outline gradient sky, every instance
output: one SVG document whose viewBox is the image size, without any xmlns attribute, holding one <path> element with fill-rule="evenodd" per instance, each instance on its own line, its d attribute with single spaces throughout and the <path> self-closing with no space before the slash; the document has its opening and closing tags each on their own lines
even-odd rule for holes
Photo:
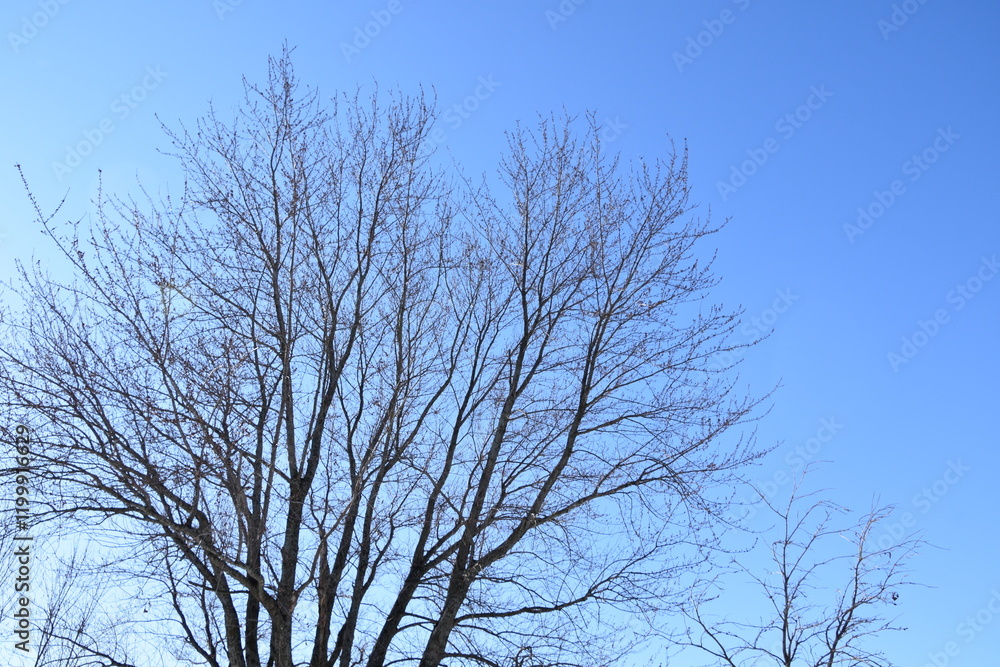
<svg viewBox="0 0 1000 667">
<path fill-rule="evenodd" d="M 899 665 L 995 666 L 1000 642 L 1000 600 L 1000 505 L 997 494 L 1000 267 L 1000 220 L 995 204 L 1000 135 L 996 132 L 1000 5 L 984 0 L 858 0 L 769 3 L 753 0 L 688 3 L 591 0 L 304 2 L 265 3 L 259 0 L 189 0 L 174 3 L 50 0 L 6 0 L 0 12 L 4 139 L 0 145 L 0 259 L 6 279 L 16 258 L 51 258 L 52 249 L 38 231 L 14 165 L 20 162 L 44 208 L 69 193 L 63 219 L 85 214 L 101 168 L 107 190 L 122 192 L 134 185 L 136 173 L 149 187 L 179 189 L 181 181 L 158 123 L 193 123 L 211 101 L 226 111 L 242 99 L 241 77 L 263 82 L 268 56 L 278 54 L 285 39 L 294 48 L 298 76 L 327 95 L 363 88 L 434 89 L 442 111 L 441 142 L 470 173 L 492 170 L 507 129 L 540 113 L 595 111 L 624 157 L 665 155 L 671 138 L 689 145 L 694 198 L 716 221 L 731 220 L 711 241 L 718 246 L 719 302 L 747 310 L 741 341 L 773 328 L 773 335 L 747 355 L 740 380 L 760 394 L 779 383 L 771 411 L 759 425 L 760 443 L 777 447 L 749 477 L 762 484 L 795 470 L 795 451 L 820 433 L 826 442 L 808 457 L 828 461 L 808 483 L 841 504 L 864 511 L 874 498 L 894 504 L 933 545 L 912 562 L 912 579 L 929 587 L 907 589 L 898 609 L 906 632 L 885 635 L 879 642 Z M 978 614 L 982 629 L 969 633 L 965 620 Z M 82 141 L 87 156 L 68 155 Z"/>
</svg>

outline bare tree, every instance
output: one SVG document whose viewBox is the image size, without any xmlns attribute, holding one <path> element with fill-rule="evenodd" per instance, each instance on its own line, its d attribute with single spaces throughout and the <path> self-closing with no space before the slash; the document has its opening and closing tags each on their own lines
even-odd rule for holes
<svg viewBox="0 0 1000 667">
<path fill-rule="evenodd" d="M 686 612 L 691 624 L 682 645 L 696 647 L 714 658 L 713 666 L 740 667 L 747 665 L 773 665 L 783 667 L 834 667 L 839 665 L 885 667 L 893 665 L 880 651 L 869 648 L 886 631 L 903 629 L 885 616 L 900 598 L 900 588 L 908 584 L 906 563 L 923 541 L 913 535 L 883 546 L 876 532 L 892 514 L 891 506 L 875 506 L 852 525 L 837 524 L 835 518 L 848 510 L 827 501 L 809 501 L 815 494 L 800 494 L 801 477 L 784 506 L 776 505 L 762 493 L 759 500 L 778 518 L 777 538 L 768 545 L 772 568 L 761 575 L 759 568 L 746 564 L 750 558 L 734 559 L 735 568 L 696 588 Z M 746 575 L 764 596 L 766 608 L 759 621 L 734 621 L 728 616 L 720 620 L 709 613 L 710 603 L 722 596 L 718 592 L 738 574 Z"/>
<path fill-rule="evenodd" d="M 98 198 L 94 223 L 61 230 L 36 203 L 39 221 L 75 269 L 76 282 L 61 284 L 37 267 L 24 267 L 17 289 L 26 310 L 5 314 L 0 356 L 0 392 L 41 443 L 39 473 L 55 501 L 47 519 L 77 522 L 122 555 L 114 574 L 128 577 L 158 618 L 136 628 L 165 662 L 243 667 L 436 665 L 599 665 L 624 663 L 636 634 L 621 631 L 676 606 L 675 575 L 711 543 L 720 486 L 757 453 L 751 437 L 740 434 L 758 401 L 734 393 L 731 379 L 709 368 L 710 357 L 739 346 L 728 341 L 739 316 L 705 302 L 716 279 L 695 254 L 714 228 L 690 212 L 686 154 L 627 170 L 604 153 L 593 117 L 578 139 L 574 121 L 541 120 L 535 130 L 517 129 L 499 166 L 499 186 L 450 178 L 427 151 L 434 113 L 422 98 L 339 97 L 328 110 L 296 83 L 287 54 L 271 62 L 267 86 L 246 85 L 246 105 L 231 123 L 211 112 L 192 130 L 167 131 L 188 177 L 182 197 Z"/>
</svg>

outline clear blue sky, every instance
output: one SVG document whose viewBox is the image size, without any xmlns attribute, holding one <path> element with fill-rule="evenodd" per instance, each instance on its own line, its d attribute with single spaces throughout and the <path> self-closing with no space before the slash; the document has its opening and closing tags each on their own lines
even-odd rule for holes
<svg viewBox="0 0 1000 667">
<path fill-rule="evenodd" d="M 883 647 L 901 665 L 923 667 L 952 640 L 960 650 L 947 664 L 981 667 L 998 663 L 1000 615 L 982 611 L 1000 588 L 1000 503 L 997 499 L 1000 266 L 1000 221 L 995 203 L 1000 137 L 996 130 L 1000 5 L 984 0 L 856 0 L 770 3 L 754 0 L 677 3 L 593 0 L 303 2 L 267 3 L 256 0 L 195 0 L 155 3 L 67 0 L 7 0 L 0 11 L 4 138 L 0 150 L 0 262 L 9 277 L 14 259 L 52 254 L 37 229 L 13 164 L 21 163 L 43 204 L 51 205 L 68 190 L 67 218 L 84 214 L 102 168 L 107 189 L 123 191 L 138 174 L 148 185 L 181 185 L 174 163 L 155 152 L 169 147 L 155 117 L 173 126 L 203 114 L 210 98 L 223 110 L 240 100 L 242 75 L 259 82 L 285 39 L 294 47 L 298 74 L 327 94 L 363 87 L 435 88 L 443 113 L 443 143 L 471 173 L 491 169 L 507 128 L 540 112 L 594 110 L 615 130 L 613 147 L 628 156 L 664 154 L 669 136 L 689 143 L 695 199 L 718 220 L 732 219 L 717 237 L 721 302 L 746 308 L 745 340 L 753 338 L 754 318 L 774 334 L 748 356 L 742 378 L 758 393 L 780 382 L 773 410 L 760 425 L 760 442 L 778 447 L 750 477 L 762 483 L 792 469 L 790 456 L 831 421 L 838 427 L 814 458 L 829 460 L 813 481 L 838 502 L 864 510 L 874 495 L 899 507 L 937 548 L 913 561 L 913 579 L 934 587 L 907 590 L 899 621 L 910 631 L 884 636 Z M 978 612 L 992 620 L 970 636 L 959 625 Z M 67 149 L 83 142 L 89 155 L 67 161 Z"/>
</svg>

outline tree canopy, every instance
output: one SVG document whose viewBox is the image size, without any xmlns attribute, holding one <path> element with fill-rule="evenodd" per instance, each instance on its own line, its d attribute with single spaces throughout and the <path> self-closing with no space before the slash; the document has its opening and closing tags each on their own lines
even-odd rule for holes
<svg viewBox="0 0 1000 667">
<path fill-rule="evenodd" d="M 495 178 L 475 184 L 435 159 L 428 140 L 436 115 L 424 97 L 341 95 L 328 104 L 297 82 L 287 53 L 271 61 L 266 85 L 246 85 L 246 103 L 231 120 L 212 111 L 193 128 L 167 131 L 187 178 L 181 195 L 99 199 L 93 223 L 59 224 L 36 203 L 39 222 L 75 269 L 73 281 L 59 282 L 37 265 L 21 267 L 21 281 L 11 286 L 24 306 L 2 313 L 0 387 L 11 421 L 29 425 L 36 443 L 34 471 L 47 507 L 37 518 L 103 536 L 109 559 L 104 576 L 129 580 L 145 613 L 107 647 L 99 636 L 82 643 L 102 664 L 142 664 L 150 646 L 179 663 L 243 667 L 629 665 L 628 652 L 679 602 L 678 576 L 710 546 L 734 475 L 760 452 L 743 430 L 759 400 L 740 394 L 711 358 L 732 348 L 737 315 L 709 301 L 715 280 L 704 239 L 718 229 L 692 212 L 685 151 L 628 167 L 606 152 L 594 117 L 541 120 L 511 132 Z"/>
</svg>

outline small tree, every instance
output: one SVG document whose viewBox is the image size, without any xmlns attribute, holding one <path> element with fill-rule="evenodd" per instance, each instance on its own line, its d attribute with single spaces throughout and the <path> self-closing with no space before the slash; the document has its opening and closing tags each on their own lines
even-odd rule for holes
<svg viewBox="0 0 1000 667">
<path fill-rule="evenodd" d="M 139 589 L 156 612 L 132 627 L 144 643 L 181 662 L 242 667 L 436 665 L 601 665 L 627 662 L 631 636 L 620 629 L 675 605 L 674 575 L 708 540 L 701 531 L 718 511 L 712 491 L 757 454 L 749 439 L 722 437 L 747 421 L 757 401 L 738 395 L 706 362 L 725 350 L 739 314 L 702 304 L 716 281 L 695 250 L 715 229 L 691 214 L 685 154 L 627 171 L 605 154 L 594 118 L 580 141 L 569 122 L 541 121 L 535 132 L 517 129 L 500 164 L 500 194 L 486 184 L 459 191 L 428 157 L 433 112 L 422 99 L 340 99 L 329 112 L 296 84 L 287 54 L 271 63 L 267 87 L 246 86 L 246 106 L 232 124 L 211 113 L 194 130 L 169 133 L 188 179 L 180 199 L 99 200 L 94 228 L 58 229 L 36 204 L 40 223 L 76 269 L 76 283 L 60 284 L 38 269 L 22 269 L 23 316 L 5 312 L 0 357 L 0 390 L 15 416 L 31 425 L 39 443 L 39 472 L 54 507 L 44 518 L 78 522 L 121 555 L 116 573 Z"/>
<path fill-rule="evenodd" d="M 737 557 L 730 571 L 697 588 L 685 611 L 691 623 L 682 645 L 696 647 L 714 657 L 713 665 L 740 667 L 747 665 L 772 665 L 783 667 L 892 666 L 880 651 L 870 649 L 870 640 L 887 631 L 902 629 L 886 618 L 886 613 L 900 598 L 899 589 L 907 583 L 905 564 L 923 541 L 911 536 L 898 543 L 883 546 L 876 538 L 876 530 L 893 514 L 891 506 L 875 506 L 851 526 L 836 523 L 837 517 L 849 511 L 828 501 L 809 501 L 816 494 L 800 494 L 801 477 L 784 506 L 774 504 L 765 494 L 758 492 L 761 501 L 778 520 L 777 537 L 768 546 L 774 569 L 762 574 Z M 762 592 L 768 610 L 759 621 L 716 620 L 707 610 L 711 601 L 720 598 L 718 591 L 740 574 L 746 575 Z"/>
</svg>

